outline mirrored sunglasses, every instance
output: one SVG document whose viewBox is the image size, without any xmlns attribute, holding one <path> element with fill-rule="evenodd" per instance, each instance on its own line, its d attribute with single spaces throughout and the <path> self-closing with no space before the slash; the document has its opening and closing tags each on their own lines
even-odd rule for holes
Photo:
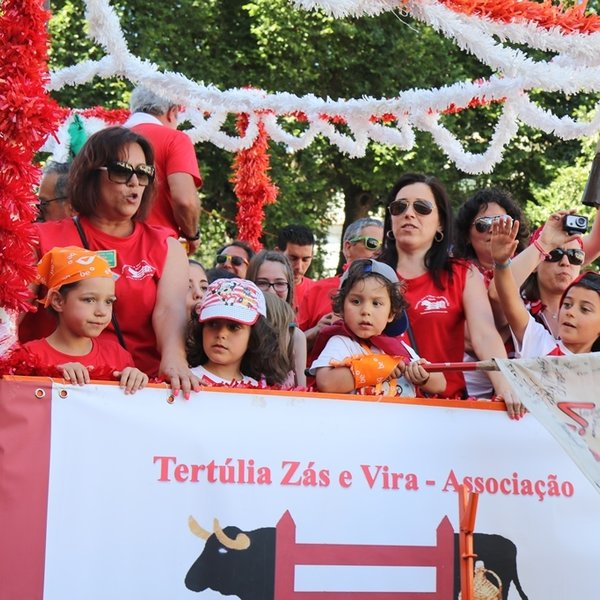
<svg viewBox="0 0 600 600">
<path fill-rule="evenodd" d="M 477 232 L 481 233 L 485 233 L 489 232 L 491 228 L 494 221 L 501 218 L 506 218 L 508 215 L 498 215 L 496 216 L 484 217 L 480 217 L 476 219 L 473 223 L 475 227 Z"/>
<path fill-rule="evenodd" d="M 412 204 L 414 210 L 417 214 L 425 216 L 431 214 L 433 210 L 433 203 L 427 200 L 422 199 L 418 199 L 411 203 L 409 201 L 402 199 L 392 201 L 388 207 L 389 212 L 393 216 L 399 216 L 406 212 L 411 204 Z"/>
<path fill-rule="evenodd" d="M 561 248 L 554 248 L 548 255 L 544 261 L 553 263 L 560 262 L 566 254 L 568 261 L 571 265 L 582 265 L 584 261 L 585 255 L 584 251 L 581 249 L 570 249 L 564 250 Z"/>
<path fill-rule="evenodd" d="M 262 291 L 267 292 L 272 287 L 275 292 L 287 292 L 290 284 L 286 281 L 282 281 L 270 282 L 266 280 L 259 279 L 255 283 L 258 288 Z"/>
<path fill-rule="evenodd" d="M 155 169 L 153 165 L 140 164 L 135 167 L 127 162 L 119 161 L 113 161 L 98 169 L 107 171 L 109 180 L 115 183 L 126 184 L 136 175 L 139 185 L 146 186 L 154 180 L 155 174 Z"/>
<path fill-rule="evenodd" d="M 225 254 L 221 254 L 216 256 L 216 263 L 220 265 L 224 265 L 229 260 L 233 266 L 237 266 L 238 267 L 244 264 L 248 265 L 248 261 L 242 257 L 238 256 L 234 256 Z"/>
<path fill-rule="evenodd" d="M 355 244 L 361 242 L 363 242 L 365 246 L 368 250 L 378 250 L 381 246 L 382 242 L 376 238 L 364 236 L 358 236 L 360 237 L 355 237 L 349 240 L 350 243 Z"/>
</svg>

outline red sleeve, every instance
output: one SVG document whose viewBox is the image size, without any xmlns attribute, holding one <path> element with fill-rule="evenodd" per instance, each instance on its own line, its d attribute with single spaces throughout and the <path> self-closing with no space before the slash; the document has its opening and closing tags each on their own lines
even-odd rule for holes
<svg viewBox="0 0 600 600">
<path fill-rule="evenodd" d="M 200 174 L 194 147 L 189 137 L 184 133 L 180 131 L 174 131 L 175 134 L 172 138 L 169 145 L 169 150 L 166 154 L 166 161 L 165 176 L 177 173 L 185 173 L 192 176 L 196 187 L 201 187 L 202 183 L 202 179 Z"/>
</svg>

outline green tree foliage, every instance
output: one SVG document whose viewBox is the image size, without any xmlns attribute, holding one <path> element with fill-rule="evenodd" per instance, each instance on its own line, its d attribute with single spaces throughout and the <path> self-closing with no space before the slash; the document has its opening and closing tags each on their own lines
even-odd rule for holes
<svg viewBox="0 0 600 600">
<path fill-rule="evenodd" d="M 489 69 L 432 29 L 398 13 L 387 12 L 376 17 L 337 20 L 321 13 L 296 10 L 288 0 L 180 0 L 170 3 L 150 3 L 139 0 L 113 0 L 132 53 L 156 63 L 162 69 L 180 72 L 194 80 L 213 84 L 222 89 L 251 86 L 271 92 L 285 91 L 301 95 L 309 93 L 326 98 L 394 97 L 404 90 L 435 87 L 492 75 Z M 436 174 L 447 186 L 456 205 L 481 186 L 496 185 L 508 189 L 537 218 L 536 207 L 547 204 L 554 180 L 569 179 L 562 171 L 578 167 L 585 171 L 584 151 L 579 141 L 563 142 L 552 136 L 523 127 L 506 150 L 503 162 L 489 175 L 470 176 L 458 170 L 425 133 L 417 133 L 417 146 L 408 152 L 372 143 L 363 158 L 351 159 L 321 139 L 307 149 L 293 154 L 272 143 L 272 177 L 281 190 L 277 205 L 267 207 L 264 242 L 269 247 L 278 228 L 290 222 L 301 222 L 313 228 L 322 242 L 332 216 L 332 208 L 342 204 L 346 223 L 378 210 L 394 181 L 408 169 Z M 213 225 L 208 214 L 203 216 L 206 246 L 212 253 L 213 236 L 235 236 L 236 201 L 230 181 L 232 155 L 209 144 L 198 144 L 197 153 L 205 180 L 203 206 L 220 221 Z M 83 0 L 51 0 L 52 68 L 75 64 L 87 58 L 99 58 L 103 52 L 86 39 Z M 495 105 L 441 117 L 471 151 L 480 152 L 486 149 L 501 108 Z M 62 90 L 54 95 L 63 105 L 77 107 L 99 105 L 121 107 L 127 104 L 131 83 L 113 79 Z M 539 104 L 562 114 L 571 114 L 578 106 L 589 111 L 598 98 L 583 95 L 569 98 L 540 92 L 534 95 Z M 571 187 L 551 194 L 556 201 L 572 202 Z M 290 131 L 301 131 L 303 125 L 291 119 L 288 124 Z M 538 59 L 548 59 L 543 53 L 532 53 Z M 593 9 L 598 2 L 591 1 L 587 9 Z"/>
</svg>

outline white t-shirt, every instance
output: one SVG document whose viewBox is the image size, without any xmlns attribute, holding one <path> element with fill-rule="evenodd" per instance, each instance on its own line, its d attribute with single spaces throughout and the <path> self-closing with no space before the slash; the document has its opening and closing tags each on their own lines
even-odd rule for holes
<svg viewBox="0 0 600 600">
<path fill-rule="evenodd" d="M 339 335 L 335 335 L 330 338 L 321 353 L 313 362 L 309 371 L 311 375 L 315 375 L 318 368 L 329 367 L 331 360 L 340 361 L 353 356 L 369 353 L 358 342 L 348 337 Z M 416 394 L 413 384 L 403 377 L 397 379 L 397 396 L 414 397 Z M 408 352 L 412 360 L 418 360 L 419 357 L 410 346 L 402 342 L 403 345 Z M 372 354 L 380 354 L 384 353 L 378 348 L 370 345 L 369 349 Z"/>
<path fill-rule="evenodd" d="M 544 326 L 539 323 L 530 315 L 523 337 L 522 343 L 520 346 L 513 333 L 514 346 L 517 358 L 533 358 L 546 356 L 557 349 L 565 355 L 572 355 L 573 353 L 565 347 L 562 341 L 556 339 L 552 335 Z"/>
<path fill-rule="evenodd" d="M 217 385 L 220 384 L 224 384 L 228 385 L 235 382 L 231 380 L 224 379 L 214 374 L 206 369 L 201 365 L 194 367 L 190 369 L 192 373 L 200 378 L 201 383 L 206 382 Z M 243 375 L 243 377 L 240 383 L 255 385 L 259 383 L 254 379 L 248 376 Z"/>
</svg>

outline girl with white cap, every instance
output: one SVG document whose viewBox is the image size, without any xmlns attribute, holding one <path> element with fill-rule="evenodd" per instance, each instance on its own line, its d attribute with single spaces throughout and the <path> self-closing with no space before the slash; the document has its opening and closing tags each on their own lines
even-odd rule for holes
<svg viewBox="0 0 600 600">
<path fill-rule="evenodd" d="M 198 311 L 198 320 L 191 323 L 187 340 L 188 360 L 194 374 L 200 378 L 201 383 L 211 385 L 228 384 L 239 382 L 255 385 L 262 379 L 269 385 L 280 384 L 285 380 L 287 373 L 279 352 L 276 332 L 266 319 L 266 306 L 263 294 L 254 283 L 244 279 L 217 279 L 209 285 Z"/>
</svg>

